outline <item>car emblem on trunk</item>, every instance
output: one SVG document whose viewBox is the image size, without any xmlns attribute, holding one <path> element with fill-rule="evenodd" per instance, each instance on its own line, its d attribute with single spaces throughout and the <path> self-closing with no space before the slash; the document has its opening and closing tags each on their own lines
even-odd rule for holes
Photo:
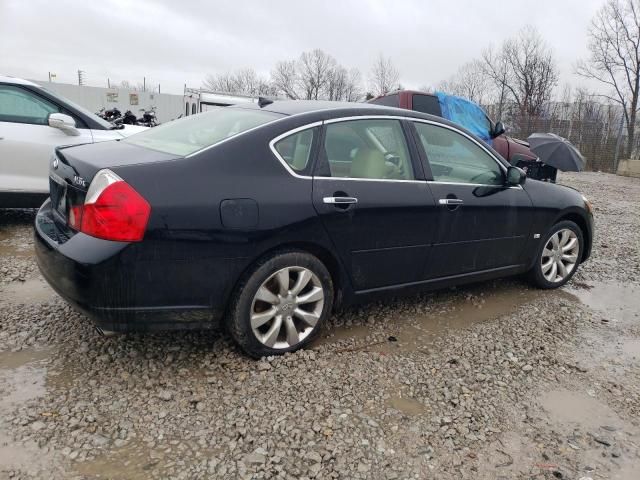
<svg viewBox="0 0 640 480">
<path fill-rule="evenodd" d="M 86 181 L 81 177 L 77 175 L 75 175 L 73 179 L 73 183 L 76 185 L 83 187 L 87 186 L 86 185 Z"/>
</svg>

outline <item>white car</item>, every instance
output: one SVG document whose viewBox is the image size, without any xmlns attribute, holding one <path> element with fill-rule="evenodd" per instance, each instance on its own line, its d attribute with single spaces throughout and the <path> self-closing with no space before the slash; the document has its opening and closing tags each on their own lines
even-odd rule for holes
<svg viewBox="0 0 640 480">
<path fill-rule="evenodd" d="M 116 127 L 93 113 L 57 95 L 34 83 L 25 80 L 0 75 L 0 208 L 23 208 L 40 206 L 49 195 L 49 164 L 55 147 L 65 145 L 88 143 L 119 139 L 146 129 L 146 127 L 128 125 Z"/>
</svg>

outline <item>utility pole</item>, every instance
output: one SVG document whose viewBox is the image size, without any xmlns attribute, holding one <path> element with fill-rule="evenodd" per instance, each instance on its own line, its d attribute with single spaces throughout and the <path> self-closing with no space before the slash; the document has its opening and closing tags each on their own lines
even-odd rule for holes
<svg viewBox="0 0 640 480">
<path fill-rule="evenodd" d="M 146 90 L 146 77 L 143 77 L 143 92 L 147 91 Z"/>
<path fill-rule="evenodd" d="M 83 86 L 85 83 L 85 76 L 86 72 L 79 69 L 78 72 L 78 84 L 79 86 Z"/>
<path fill-rule="evenodd" d="M 112 88 L 110 86 L 110 80 L 108 77 L 107 80 L 108 88 Z"/>
</svg>

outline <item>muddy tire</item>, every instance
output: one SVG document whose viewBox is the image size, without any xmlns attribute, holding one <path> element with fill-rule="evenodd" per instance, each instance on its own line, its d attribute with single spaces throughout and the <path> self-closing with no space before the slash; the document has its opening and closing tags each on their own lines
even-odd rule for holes
<svg viewBox="0 0 640 480">
<path fill-rule="evenodd" d="M 584 244 L 583 234 L 578 225 L 571 221 L 561 221 L 552 227 L 539 245 L 534 266 L 529 273 L 529 279 L 538 287 L 544 289 L 554 289 L 566 284 L 576 272 L 583 252 Z"/>
<path fill-rule="evenodd" d="M 321 261 L 311 254 L 300 251 L 286 251 L 274 254 L 259 261 L 242 279 L 236 289 L 229 310 L 227 325 L 229 333 L 245 353 L 254 358 L 295 351 L 309 344 L 318 336 L 331 312 L 334 294 L 332 279 L 327 269 Z"/>
</svg>

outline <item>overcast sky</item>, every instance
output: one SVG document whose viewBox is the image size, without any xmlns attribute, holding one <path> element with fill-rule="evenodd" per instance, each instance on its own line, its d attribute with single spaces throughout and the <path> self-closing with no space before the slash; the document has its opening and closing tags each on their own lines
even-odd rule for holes
<svg viewBox="0 0 640 480">
<path fill-rule="evenodd" d="M 138 84 L 145 75 L 149 84 L 161 84 L 163 92 L 182 93 L 183 85 L 199 88 L 206 73 L 220 73 L 251 66 L 266 75 L 276 61 L 298 57 L 302 51 L 320 48 L 331 54 L 343 65 L 360 69 L 366 81 L 371 66 L 378 54 L 390 56 L 400 73 L 402 84 L 407 87 L 434 85 L 453 74 L 460 65 L 479 56 L 483 48 L 491 44 L 497 45 L 527 24 L 534 25 L 553 49 L 561 72 L 561 83 L 584 84 L 573 72 L 576 59 L 586 56 L 586 32 L 591 18 L 605 0 L 520 0 L 485 2 L 466 0 L 368 0 L 272 0 L 268 1 L 146 0 L 0 0 L 0 73 L 45 81 L 49 71 L 56 73 L 58 82 L 76 83 L 78 69 L 85 70 L 88 85 L 105 86 L 108 78 L 117 83 L 125 79 Z"/>
</svg>

